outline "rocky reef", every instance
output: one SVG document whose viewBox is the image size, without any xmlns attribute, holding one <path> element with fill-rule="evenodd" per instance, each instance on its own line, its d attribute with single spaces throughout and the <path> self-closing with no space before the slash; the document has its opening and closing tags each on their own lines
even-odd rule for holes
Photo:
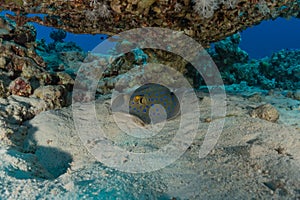
<svg viewBox="0 0 300 200">
<path fill-rule="evenodd" d="M 22 145 L 27 134 L 29 126 L 24 124 L 29 120 L 43 111 L 61 108 L 70 104 L 71 87 L 74 81 L 69 74 L 62 72 L 57 72 L 49 69 L 50 64 L 48 64 L 46 59 L 38 54 L 38 49 L 41 45 L 36 40 L 36 30 L 32 25 L 28 24 L 21 26 L 17 26 L 14 22 L 3 17 L 0 17 L 0 95 L 0 143 L 2 147 L 7 145 L 12 148 L 18 151 L 22 151 Z M 42 177 L 48 176 L 46 171 Z M 33 163 L 35 159 L 31 156 L 32 161 Z M 37 166 L 38 169 L 42 169 Z"/>
<path fill-rule="evenodd" d="M 80 47 L 73 42 L 64 42 L 64 38 L 66 37 L 66 32 L 62 30 L 58 30 L 50 32 L 50 37 L 54 41 L 47 44 L 45 40 L 43 39 L 37 41 L 36 50 L 37 54 L 42 57 L 47 64 L 47 70 L 53 73 L 56 73 L 56 75 L 61 76 L 63 72 L 65 72 L 75 78 L 75 72 L 79 69 L 80 65 L 84 60 L 87 55 L 87 53 L 83 51 Z"/>
<path fill-rule="evenodd" d="M 239 33 L 219 42 L 215 43 L 214 47 L 208 50 L 214 61 L 217 65 L 219 69 L 225 84 L 238 84 L 242 81 L 251 86 L 258 86 L 267 89 L 273 89 L 278 88 L 288 90 L 295 90 L 300 88 L 300 65 L 299 60 L 300 52 L 298 49 L 292 50 L 282 50 L 278 52 L 274 52 L 271 56 L 260 59 L 250 59 L 246 52 L 239 48 L 239 44 L 241 40 Z"/>
<path fill-rule="evenodd" d="M 0 57 L 1 63 L 0 67 L 1 79 L 0 83 L 1 85 L 1 97 L 7 97 L 11 95 L 16 95 L 26 97 L 33 96 L 43 99 L 49 103 L 49 108 L 60 108 L 66 105 L 66 100 L 53 102 L 49 100 L 48 95 L 52 94 L 52 96 L 59 95 L 54 98 L 62 99 L 66 99 L 67 93 L 70 92 L 70 85 L 72 85 L 73 80 L 67 73 L 54 71 L 56 70 L 49 70 L 61 66 L 63 56 L 54 60 L 58 63 L 53 63 L 43 57 L 42 50 L 46 51 L 53 55 L 52 48 L 54 48 L 56 53 L 61 53 L 65 47 L 61 45 L 60 41 L 57 41 L 53 44 L 49 44 L 46 50 L 42 48 L 46 46 L 40 42 L 36 42 L 36 33 L 35 29 L 32 25 L 28 24 L 21 27 L 17 25 L 13 22 L 1 16 L 0 21 L 1 27 L 0 32 L 1 44 L 1 50 Z M 72 48 L 76 45 L 67 43 L 66 46 Z M 61 91 L 60 93 L 55 92 L 56 90 Z"/>
</svg>

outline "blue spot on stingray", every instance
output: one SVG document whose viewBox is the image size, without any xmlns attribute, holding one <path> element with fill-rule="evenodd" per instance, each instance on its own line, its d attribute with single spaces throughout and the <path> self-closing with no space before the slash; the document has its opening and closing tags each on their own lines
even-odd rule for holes
<svg viewBox="0 0 300 200">
<path fill-rule="evenodd" d="M 129 106 L 129 110 L 130 109 L 133 107 Z"/>
<path fill-rule="evenodd" d="M 148 111 L 145 109 L 142 111 L 145 113 Z"/>
<path fill-rule="evenodd" d="M 136 110 L 136 108 L 133 108 L 133 110 Z"/>
<path fill-rule="evenodd" d="M 154 104 L 151 104 L 151 107 L 154 107 Z"/>
<path fill-rule="evenodd" d="M 150 108 L 150 106 L 148 105 L 146 105 L 146 108 Z"/>
<path fill-rule="evenodd" d="M 136 103 L 132 102 L 133 105 Z"/>
</svg>

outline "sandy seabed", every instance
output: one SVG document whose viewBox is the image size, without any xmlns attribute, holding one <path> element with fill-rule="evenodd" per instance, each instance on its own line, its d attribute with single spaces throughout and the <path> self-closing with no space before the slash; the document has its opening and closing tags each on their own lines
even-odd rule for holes
<svg viewBox="0 0 300 200">
<path fill-rule="evenodd" d="M 220 120 L 210 118 L 210 111 L 211 99 L 207 93 L 198 92 L 200 113 L 199 124 L 196 135 L 192 143 L 182 156 L 170 165 L 156 171 L 143 173 L 127 173 L 106 166 L 94 157 L 83 144 L 74 125 L 72 108 L 68 107 L 61 109 L 42 112 L 16 129 L 15 137 L 6 135 L 6 139 L 2 134 L 2 144 L 0 148 L 0 199 L 127 199 L 272 199 L 296 199 L 300 197 L 300 102 L 286 97 L 279 92 L 275 92 L 269 95 L 254 89 L 237 94 L 232 90 L 227 93 L 227 110 L 223 130 L 213 150 L 205 158 L 199 159 L 199 151 L 205 137 L 209 123 L 213 120 Z M 155 151 L 168 143 L 176 130 L 180 121 L 180 117 L 167 122 L 161 132 L 153 138 L 143 139 L 137 141 L 127 136 L 114 123 L 114 119 L 107 105 L 107 100 L 99 99 L 96 104 L 97 121 L 113 144 L 128 150 L 142 153 Z M 273 105 L 278 111 L 280 116 L 278 122 L 270 122 L 263 119 L 251 117 L 249 113 L 253 108 L 266 103 Z M 25 103 L 11 99 L 1 104 L 3 108 L 14 102 L 17 106 Z M 135 119 L 127 116 L 128 123 L 134 123 Z M 8 126 L 12 126 L 2 118 L 1 123 Z M 128 162 L 131 157 L 126 157 L 121 162 Z M 38 107 L 38 102 L 28 102 Z"/>
</svg>

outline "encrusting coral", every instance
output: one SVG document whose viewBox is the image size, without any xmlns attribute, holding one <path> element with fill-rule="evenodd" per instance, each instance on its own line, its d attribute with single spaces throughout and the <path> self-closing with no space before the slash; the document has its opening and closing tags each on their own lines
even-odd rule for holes
<svg viewBox="0 0 300 200">
<path fill-rule="evenodd" d="M 278 17 L 295 17 L 299 16 L 299 6 L 300 2 L 296 0 L 275 1 L 271 0 L 188 0 L 181 1 L 179 0 L 144 0 L 140 1 L 132 0 L 123 1 L 117 0 L 106 0 L 100 1 L 96 0 L 86 1 L 62 1 L 26 0 L 26 4 L 22 4 L 12 1 L 6 1 L 0 4 L 0 9 L 5 10 L 10 10 L 16 12 L 17 16 L 8 16 L 15 20 L 20 26 L 29 21 L 40 23 L 40 24 L 60 28 L 73 33 L 88 33 L 92 34 L 99 33 L 116 34 L 129 29 L 141 27 L 158 27 L 169 28 L 173 30 L 181 31 L 201 42 L 202 45 L 206 47 L 212 42 L 218 41 L 248 27 L 259 23 L 263 20 L 270 19 L 274 19 Z M 43 18 L 38 16 L 30 17 L 26 16 L 26 13 L 39 13 L 48 14 Z"/>
</svg>

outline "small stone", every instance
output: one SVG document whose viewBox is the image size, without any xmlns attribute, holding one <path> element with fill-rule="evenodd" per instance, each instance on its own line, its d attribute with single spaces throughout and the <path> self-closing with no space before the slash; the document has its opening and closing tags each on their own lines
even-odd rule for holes
<svg viewBox="0 0 300 200">
<path fill-rule="evenodd" d="M 274 94 L 274 90 L 272 89 L 271 88 L 268 92 L 269 97 L 270 96 L 273 96 Z"/>
<path fill-rule="evenodd" d="M 277 188 L 277 183 L 274 181 L 268 181 L 270 182 L 266 182 L 263 184 L 271 190 L 271 191 L 275 191 Z"/>
<path fill-rule="evenodd" d="M 208 123 L 212 121 L 213 120 L 209 117 L 208 117 L 204 119 L 204 122 Z"/>
<path fill-rule="evenodd" d="M 297 90 L 293 92 L 293 97 L 295 100 L 299 100 L 300 102 L 300 89 Z"/>
<path fill-rule="evenodd" d="M 272 122 L 276 122 L 279 118 L 279 113 L 275 107 L 270 104 L 266 104 L 259 106 L 250 112 L 250 116 L 255 118 L 259 118 Z"/>
<path fill-rule="evenodd" d="M 288 91 L 286 94 L 286 97 L 291 98 L 293 98 L 293 92 L 292 91 Z"/>
</svg>

